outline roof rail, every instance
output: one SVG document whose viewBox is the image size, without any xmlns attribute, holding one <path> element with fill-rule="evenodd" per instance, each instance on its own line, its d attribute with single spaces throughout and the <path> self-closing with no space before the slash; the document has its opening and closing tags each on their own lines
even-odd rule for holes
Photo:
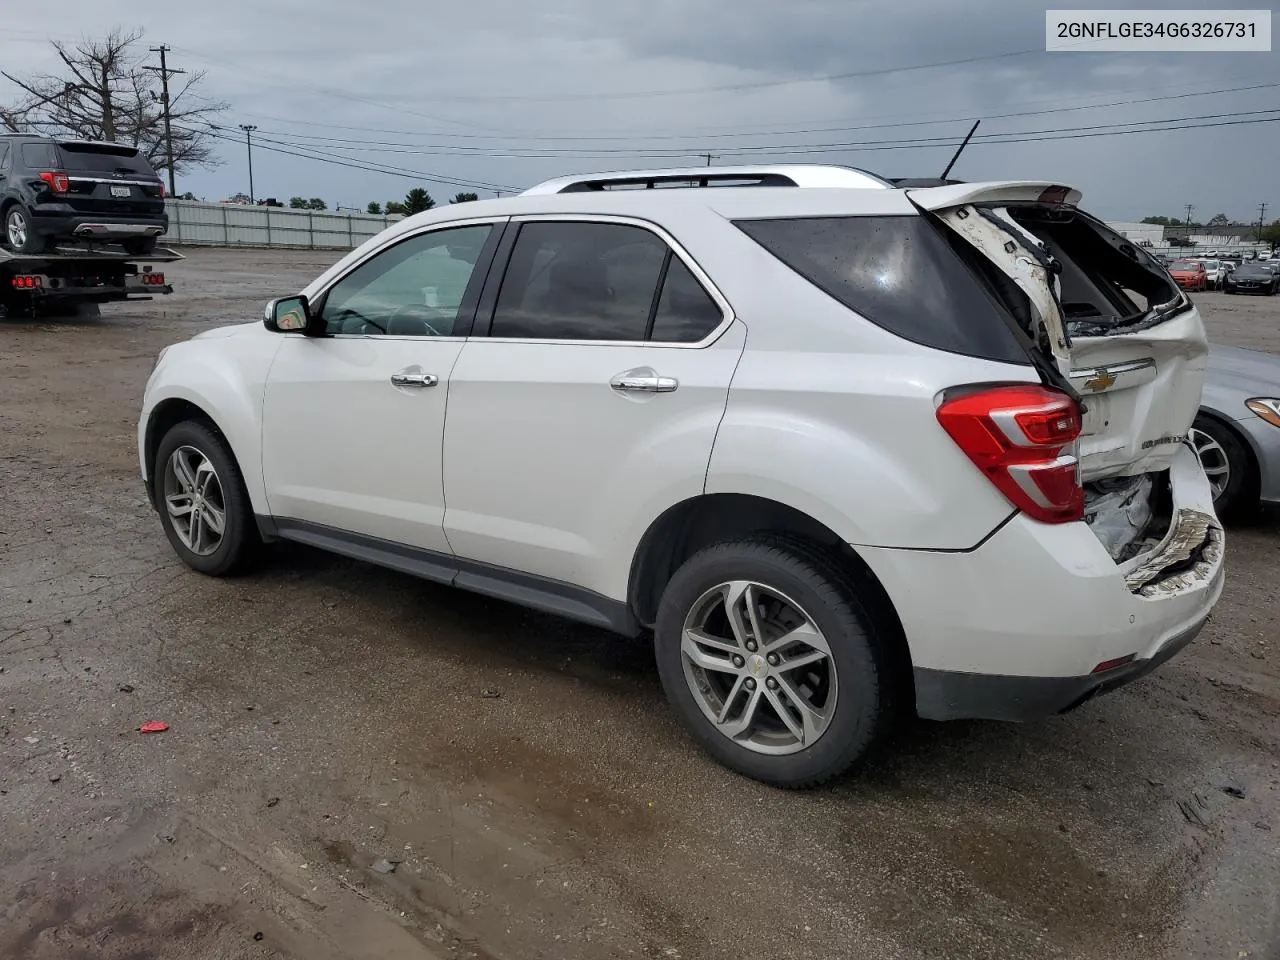
<svg viewBox="0 0 1280 960">
<path fill-rule="evenodd" d="M 739 166 L 703 167 L 645 170 L 575 175 L 548 180 L 524 191 L 522 195 L 542 195 L 627 189 L 682 188 L 721 186 L 756 186 L 818 188 L 822 187 L 886 189 L 892 187 L 890 183 L 873 174 L 850 167 L 831 165 L 779 164 L 766 166 Z"/>
</svg>

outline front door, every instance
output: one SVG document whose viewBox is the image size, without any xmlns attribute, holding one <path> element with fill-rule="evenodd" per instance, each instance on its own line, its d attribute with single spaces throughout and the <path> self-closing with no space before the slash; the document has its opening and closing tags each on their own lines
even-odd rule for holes
<svg viewBox="0 0 1280 960">
<path fill-rule="evenodd" d="M 278 521 L 303 523 L 447 554 L 449 550 L 442 526 L 444 504 L 441 453 L 449 376 L 468 334 L 483 273 L 499 229 L 487 223 L 432 230 L 412 236 L 365 259 L 317 298 L 313 308 L 325 321 L 326 336 L 286 335 L 269 374 L 265 392 L 262 439 L 264 480 L 271 512 Z"/>
</svg>

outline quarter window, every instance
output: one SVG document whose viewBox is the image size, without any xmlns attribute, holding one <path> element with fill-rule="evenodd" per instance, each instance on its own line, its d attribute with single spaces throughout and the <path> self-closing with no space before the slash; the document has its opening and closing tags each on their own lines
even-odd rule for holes
<svg viewBox="0 0 1280 960">
<path fill-rule="evenodd" d="M 21 151 L 23 165 L 29 168 L 44 170 L 53 170 L 58 168 L 59 164 L 55 146 L 51 143 L 23 143 Z"/>
<path fill-rule="evenodd" d="M 473 274 L 493 228 L 487 224 L 434 231 L 412 237 L 368 259 L 330 289 L 322 308 L 327 333 L 398 336 L 464 336 L 469 333 L 474 301 Z"/>
<path fill-rule="evenodd" d="M 490 328 L 490 337 L 508 338 L 605 341 L 640 341 L 695 342 L 704 338 L 721 320 L 720 310 L 684 264 L 656 234 L 642 227 L 611 223 L 575 222 L 530 222 L 520 228 L 500 290 Z"/>
</svg>

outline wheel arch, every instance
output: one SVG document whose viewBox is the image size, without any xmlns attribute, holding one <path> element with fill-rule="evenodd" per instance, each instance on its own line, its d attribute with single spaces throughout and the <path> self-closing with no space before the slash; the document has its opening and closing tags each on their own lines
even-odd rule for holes
<svg viewBox="0 0 1280 960">
<path fill-rule="evenodd" d="M 175 396 L 167 398 L 156 404 L 149 414 L 144 435 L 144 454 L 146 469 L 146 485 L 149 498 L 154 505 L 157 473 L 156 456 L 162 438 L 177 424 L 189 420 L 202 423 L 213 431 L 226 443 L 238 463 L 243 463 L 227 433 L 203 407 L 189 399 Z"/>
<path fill-rule="evenodd" d="M 800 539 L 829 555 L 867 594 L 861 598 L 891 637 L 895 673 L 906 683 L 911 683 L 911 661 L 909 647 L 894 604 L 878 578 L 854 548 L 824 524 L 788 504 L 755 495 L 726 493 L 713 493 L 690 498 L 667 509 L 652 522 L 641 539 L 633 557 L 628 586 L 628 604 L 639 623 L 648 629 L 653 626 L 662 592 L 676 570 L 688 557 L 713 543 L 755 535 L 778 534 Z"/>
</svg>

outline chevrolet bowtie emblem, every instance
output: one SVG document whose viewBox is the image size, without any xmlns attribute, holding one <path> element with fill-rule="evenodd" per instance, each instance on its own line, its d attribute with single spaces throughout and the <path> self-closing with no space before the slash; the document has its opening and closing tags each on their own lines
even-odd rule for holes
<svg viewBox="0 0 1280 960">
<path fill-rule="evenodd" d="M 1112 386 L 1116 381 L 1116 375 L 1105 369 L 1100 369 L 1092 376 L 1084 382 L 1083 386 L 1087 389 L 1095 393 L 1103 391 Z"/>
</svg>

